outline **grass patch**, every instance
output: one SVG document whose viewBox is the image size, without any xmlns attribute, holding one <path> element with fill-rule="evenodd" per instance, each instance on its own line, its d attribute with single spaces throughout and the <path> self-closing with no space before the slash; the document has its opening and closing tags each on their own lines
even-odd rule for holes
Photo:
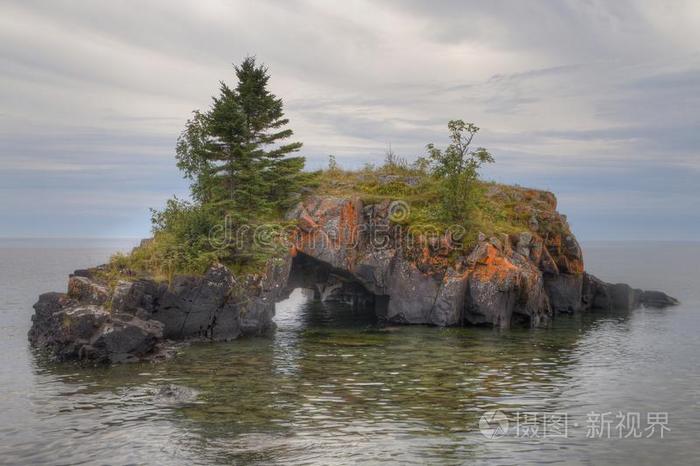
<svg viewBox="0 0 700 466">
<path fill-rule="evenodd" d="M 337 167 L 316 172 L 315 177 L 317 187 L 313 193 L 320 196 L 348 197 L 357 196 L 366 204 L 377 203 L 387 199 L 404 201 L 410 207 L 410 214 L 399 222 L 415 234 L 441 232 L 458 227 L 463 228 L 464 236 L 463 245 L 465 250 L 471 249 L 476 243 L 479 233 L 489 236 L 508 235 L 518 233 L 528 228 L 529 216 L 519 212 L 516 207 L 524 201 L 522 192 L 537 191 L 478 180 L 474 189 L 468 216 L 455 222 L 445 214 L 441 196 L 443 180 L 416 168 L 386 165 L 378 168 L 369 166 L 357 171 L 344 170 Z"/>
</svg>

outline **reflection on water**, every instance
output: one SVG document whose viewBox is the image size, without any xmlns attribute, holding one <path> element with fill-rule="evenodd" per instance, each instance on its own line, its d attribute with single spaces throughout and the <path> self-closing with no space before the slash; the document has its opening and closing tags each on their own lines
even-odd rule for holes
<svg viewBox="0 0 700 466">
<path fill-rule="evenodd" d="M 227 463 L 257 463 L 262 464 L 375 462 L 524 464 L 546 462 L 575 463 L 691 463 L 700 451 L 697 440 L 700 378 L 696 364 L 699 323 L 696 300 L 685 306 L 663 311 L 643 309 L 630 314 L 557 318 L 553 329 L 497 331 L 482 328 L 444 329 L 421 326 L 383 327 L 371 315 L 342 304 L 316 303 L 301 289 L 277 307 L 277 330 L 273 338 L 249 338 L 230 343 L 197 344 L 182 349 L 176 359 L 159 365 L 143 364 L 88 369 L 66 364 L 54 365 L 33 357 L 33 372 L 27 393 L 4 393 L 0 403 L 5 410 L 1 431 L 0 460 L 12 463 L 35 462 L 74 464 L 83 462 L 196 464 Z M 477 429 L 482 412 L 491 410 L 570 413 L 570 438 L 527 441 L 511 437 L 488 441 Z M 665 439 L 591 440 L 585 438 L 588 411 L 669 411 L 671 431 Z M 191 388 L 197 392 L 195 399 L 169 400 L 157 397 L 159 389 L 170 384 Z"/>
<path fill-rule="evenodd" d="M 535 460 L 538 447 L 505 439 L 488 443 L 476 429 L 483 410 L 571 411 L 582 416 L 601 400 L 588 400 L 588 405 L 572 406 L 572 399 L 586 400 L 588 378 L 598 381 L 605 370 L 617 371 L 613 357 L 626 359 L 630 364 L 645 364 L 653 361 L 636 360 L 631 349 L 616 350 L 621 337 L 628 338 L 631 322 L 623 316 L 595 320 L 565 319 L 556 330 L 515 330 L 505 333 L 482 329 L 441 329 L 426 327 L 379 327 L 370 313 L 359 312 L 346 305 L 314 302 L 300 289 L 277 309 L 278 329 L 273 339 L 249 339 L 230 344 L 197 344 L 183 350 L 176 360 L 160 365 L 144 365 L 85 370 L 72 366 L 45 366 L 37 371 L 46 376 L 50 390 L 34 402 L 35 417 L 52 419 L 61 427 L 55 441 L 65 439 L 64 427 L 75 429 L 71 439 L 93 443 L 94 435 L 114 433 L 115 451 L 126 452 L 134 447 L 138 450 L 119 459 L 126 462 L 151 455 L 164 460 L 175 458 L 188 462 L 336 462 L 368 460 L 414 461 L 483 459 L 501 456 Z M 153 403 L 159 386 L 172 383 L 199 390 L 196 401 L 169 405 Z M 102 448 L 78 456 L 79 450 L 70 450 L 66 459 L 100 458 Z M 601 359 L 584 365 L 581 361 L 598 352 Z M 62 397 L 52 393 L 60 379 Z"/>
</svg>

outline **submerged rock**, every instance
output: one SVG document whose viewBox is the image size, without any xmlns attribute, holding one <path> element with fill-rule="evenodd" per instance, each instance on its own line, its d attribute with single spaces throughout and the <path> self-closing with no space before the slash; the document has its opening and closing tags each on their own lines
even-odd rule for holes
<svg viewBox="0 0 700 466">
<path fill-rule="evenodd" d="M 168 405 L 178 405 L 187 404 L 195 402 L 199 394 L 197 390 L 184 386 L 173 384 L 169 384 L 158 387 L 154 395 L 154 401 L 159 404 Z"/>
<path fill-rule="evenodd" d="M 654 308 L 661 308 L 680 304 L 678 300 L 662 292 L 656 291 L 646 291 L 633 288 L 626 284 L 612 284 L 606 283 L 592 275 L 584 273 L 584 301 L 585 309 L 600 310 L 632 310 L 642 306 Z"/>
</svg>

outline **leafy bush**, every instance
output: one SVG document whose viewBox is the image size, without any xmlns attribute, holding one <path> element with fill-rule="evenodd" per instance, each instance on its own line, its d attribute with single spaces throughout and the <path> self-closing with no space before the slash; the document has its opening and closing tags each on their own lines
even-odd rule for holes
<svg viewBox="0 0 700 466">
<path fill-rule="evenodd" d="M 441 187 L 443 210 L 445 217 L 454 220 L 467 219 L 477 203 L 480 193 L 476 182 L 479 175 L 478 170 L 485 163 L 492 163 L 494 160 L 492 156 L 486 149 L 479 147 L 474 150 L 470 147 L 473 139 L 480 129 L 473 124 L 466 123 L 462 120 L 452 120 L 447 124 L 450 134 L 451 144 L 444 150 L 438 149 L 431 142 L 427 147 L 433 175 L 442 181 Z"/>
</svg>

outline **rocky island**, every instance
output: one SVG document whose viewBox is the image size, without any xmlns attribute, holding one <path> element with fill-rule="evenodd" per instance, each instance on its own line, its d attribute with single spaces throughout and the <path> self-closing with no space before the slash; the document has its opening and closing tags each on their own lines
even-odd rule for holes
<svg viewBox="0 0 700 466">
<path fill-rule="evenodd" d="M 390 199 L 368 204 L 357 197 L 323 197 L 312 194 L 288 212 L 288 218 L 298 221 L 287 253 L 268 259 L 261 274 L 238 276 L 223 264 L 214 264 L 201 276 L 178 275 L 169 283 L 148 278 L 121 280 L 111 285 L 104 277 L 109 265 L 74 272 L 69 278 L 67 293 L 47 293 L 39 296 L 29 337 L 34 346 L 48 348 L 59 360 L 82 359 L 105 362 L 120 362 L 160 357 L 166 342 L 193 339 L 229 340 L 248 335 L 264 335 L 273 329 L 274 305 L 296 287 L 312 288 L 320 300 L 344 300 L 356 305 L 373 306 L 380 320 L 391 323 L 445 326 L 484 325 L 506 328 L 514 325 L 545 326 L 560 313 L 601 312 L 608 310 L 631 310 L 640 306 L 661 307 L 677 304 L 676 300 L 659 291 L 643 291 L 624 284 L 608 284 L 585 272 L 582 251 L 565 218 L 556 211 L 556 198 L 549 192 L 494 185 L 487 195 L 515 202 L 529 214 L 530 229 L 514 234 L 487 237 L 482 233 L 469 254 L 455 256 L 447 236 L 408 249 L 393 235 L 391 213 L 396 204 Z M 373 244 L 377 230 L 387 232 L 386 245 L 380 248 Z"/>
<path fill-rule="evenodd" d="M 192 202 L 173 199 L 153 216 L 153 236 L 125 256 L 115 256 L 107 265 L 76 271 L 69 277 L 67 293 L 45 293 L 38 298 L 29 337 L 33 346 L 47 350 L 57 359 L 114 363 L 166 357 L 173 342 L 196 340 L 232 340 L 242 336 L 265 335 L 273 329 L 274 306 L 296 288 L 311 289 L 320 301 L 343 301 L 355 306 L 372 308 L 380 322 L 442 326 L 545 327 L 560 314 L 668 306 L 678 302 L 660 291 L 642 291 L 625 284 L 608 284 L 585 272 L 583 252 L 551 192 L 485 182 L 478 178 L 480 165 L 495 161 L 487 149 L 470 147 L 479 127 L 454 119 L 448 124 L 450 143 L 443 151 L 429 143 L 426 155 L 411 164 L 389 151 L 383 166 L 344 171 L 331 155 L 328 169 L 305 173 L 303 157 L 290 157 L 302 144 L 281 142 L 293 135 L 282 112 L 282 101 L 267 91 L 268 71 L 249 58 L 236 68 L 237 86 L 233 89 L 224 84 L 208 112 L 195 112 L 177 143 L 177 165 L 192 182 Z"/>
</svg>

